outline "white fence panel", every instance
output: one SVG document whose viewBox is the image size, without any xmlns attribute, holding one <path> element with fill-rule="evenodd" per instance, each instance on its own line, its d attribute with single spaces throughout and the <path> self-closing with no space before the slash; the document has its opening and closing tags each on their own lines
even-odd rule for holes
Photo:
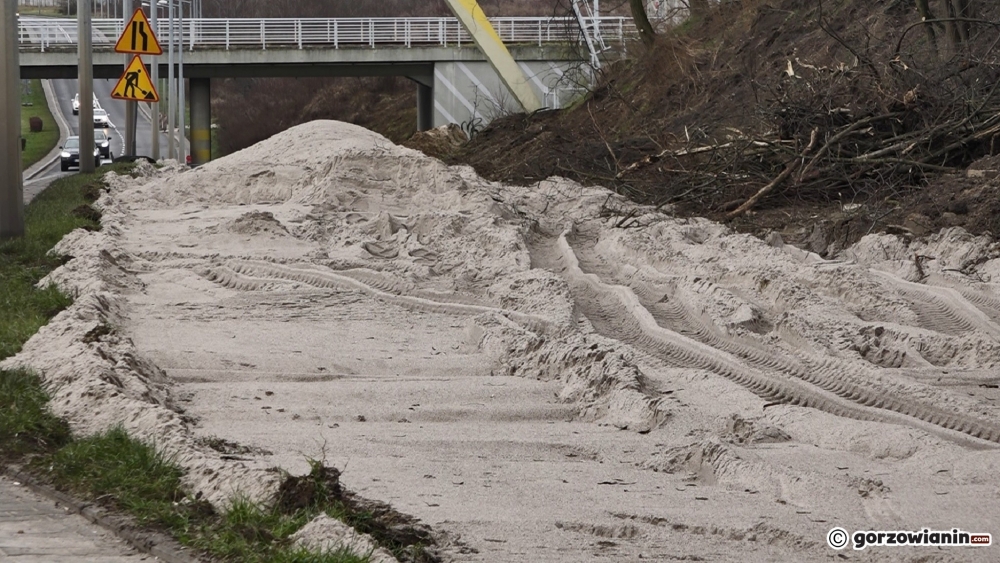
<svg viewBox="0 0 1000 563">
<path fill-rule="evenodd" d="M 330 19 L 308 18 L 273 18 L 265 19 L 185 19 L 185 45 L 186 49 L 359 48 L 471 45 L 472 39 L 455 18 L 350 18 Z M 491 19 L 502 40 L 509 44 L 535 44 L 581 42 L 582 36 L 576 18 L 509 18 Z M 76 19 L 61 19 L 20 17 L 18 32 L 20 49 L 24 51 L 43 51 L 53 48 L 66 49 L 76 47 Z M 606 43 L 620 43 L 635 35 L 635 27 L 629 17 L 590 18 L 589 25 L 599 24 Z M 94 19 L 92 45 L 97 50 L 112 49 L 125 24 L 120 19 Z M 158 37 L 162 46 L 166 44 L 166 21 L 160 20 Z"/>
</svg>

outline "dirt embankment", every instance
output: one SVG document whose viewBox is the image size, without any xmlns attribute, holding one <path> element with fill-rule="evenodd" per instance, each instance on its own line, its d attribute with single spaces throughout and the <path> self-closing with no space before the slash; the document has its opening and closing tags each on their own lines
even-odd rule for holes
<svg viewBox="0 0 1000 563">
<path fill-rule="evenodd" d="M 997 163 L 978 160 L 1000 152 L 998 140 L 1000 53 L 995 47 L 995 26 L 1000 7 L 977 2 L 976 20 L 967 24 L 968 41 L 952 48 L 945 33 L 948 22 L 933 24 L 937 40 L 931 43 L 912 2 L 881 3 L 841 0 L 812 3 L 752 0 L 718 7 L 708 17 L 662 34 L 653 49 L 632 46 L 633 58 L 608 67 L 592 95 L 571 110 L 512 116 L 494 122 L 462 149 L 437 154 L 449 162 L 468 164 L 489 179 L 527 185 L 553 175 L 611 188 L 637 202 L 662 206 L 684 216 L 704 216 L 730 221 L 735 228 L 763 235 L 774 229 L 786 240 L 824 255 L 835 253 L 869 233 L 887 231 L 919 236 L 943 227 L 960 226 L 975 234 L 997 232 L 996 211 L 1000 206 L 988 182 Z M 778 179 L 778 184 L 746 213 L 731 219 L 729 215 L 763 187 Z M 965 178 L 968 166 L 988 171 Z"/>
</svg>

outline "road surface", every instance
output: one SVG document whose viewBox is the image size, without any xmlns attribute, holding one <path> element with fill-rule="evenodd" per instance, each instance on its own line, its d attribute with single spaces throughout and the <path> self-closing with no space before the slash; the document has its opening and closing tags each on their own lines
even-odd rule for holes
<svg viewBox="0 0 1000 563">
<path fill-rule="evenodd" d="M 111 141 L 112 156 L 117 157 L 123 154 L 126 116 L 125 111 L 125 102 L 111 98 L 110 94 L 115 85 L 115 80 L 96 79 L 94 83 L 94 92 L 102 108 L 108 112 L 112 127 L 107 130 Z M 50 108 L 54 114 L 59 110 L 69 125 L 72 135 L 79 135 L 79 116 L 72 115 L 72 100 L 78 91 L 77 80 L 52 80 L 51 83 L 58 102 L 58 108 Z M 136 151 L 138 155 L 152 156 L 152 125 L 141 109 L 138 113 Z M 36 177 L 25 183 L 25 194 L 38 192 L 41 185 L 46 185 L 54 179 L 69 173 L 61 172 L 57 161 Z M 167 140 L 165 133 L 160 133 L 160 156 L 166 156 Z"/>
</svg>

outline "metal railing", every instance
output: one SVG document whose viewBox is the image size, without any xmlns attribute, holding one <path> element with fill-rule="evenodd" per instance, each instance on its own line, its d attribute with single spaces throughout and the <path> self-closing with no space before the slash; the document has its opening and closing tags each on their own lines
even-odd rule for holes
<svg viewBox="0 0 1000 563">
<path fill-rule="evenodd" d="M 455 18 L 272 18 L 268 19 L 185 19 L 184 24 L 184 45 L 186 50 L 209 49 L 252 49 L 359 48 L 472 45 L 472 38 Z M 508 44 L 528 44 L 540 46 L 549 43 L 583 42 L 583 36 L 577 18 L 504 17 L 490 20 L 502 40 Z M 45 51 L 52 48 L 63 49 L 76 46 L 77 20 L 71 19 L 31 18 L 23 17 L 18 21 L 20 51 Z M 588 29 L 598 28 L 606 43 L 619 44 L 637 34 L 631 18 L 611 16 L 587 19 Z M 92 23 L 92 43 L 95 50 L 111 50 L 123 30 L 124 21 L 116 19 L 94 19 Z M 162 46 L 166 47 L 165 30 L 157 36 Z"/>
</svg>

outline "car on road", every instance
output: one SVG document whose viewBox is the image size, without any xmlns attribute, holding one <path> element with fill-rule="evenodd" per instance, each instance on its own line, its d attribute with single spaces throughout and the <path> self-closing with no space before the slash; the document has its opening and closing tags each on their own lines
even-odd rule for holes
<svg viewBox="0 0 1000 563">
<path fill-rule="evenodd" d="M 107 111 L 96 107 L 93 111 L 94 128 L 99 127 L 106 128 L 110 127 L 110 122 Z"/>
<path fill-rule="evenodd" d="M 80 144 L 78 136 L 72 136 L 67 138 L 65 145 L 61 146 L 62 152 L 60 153 L 61 165 L 61 170 L 66 171 L 71 167 L 79 167 L 80 160 Z M 95 166 L 100 166 L 101 160 L 101 156 L 99 148 L 95 146 L 93 156 L 95 162 Z"/>
<path fill-rule="evenodd" d="M 73 115 L 78 115 L 80 106 L 80 96 L 78 92 L 74 98 L 72 102 L 72 111 Z M 101 108 L 95 93 L 93 96 L 93 109 L 99 109 Z"/>
<path fill-rule="evenodd" d="M 113 159 L 110 143 L 110 137 L 106 131 L 102 129 L 95 129 L 94 133 L 95 145 L 98 148 L 102 158 Z"/>
</svg>

